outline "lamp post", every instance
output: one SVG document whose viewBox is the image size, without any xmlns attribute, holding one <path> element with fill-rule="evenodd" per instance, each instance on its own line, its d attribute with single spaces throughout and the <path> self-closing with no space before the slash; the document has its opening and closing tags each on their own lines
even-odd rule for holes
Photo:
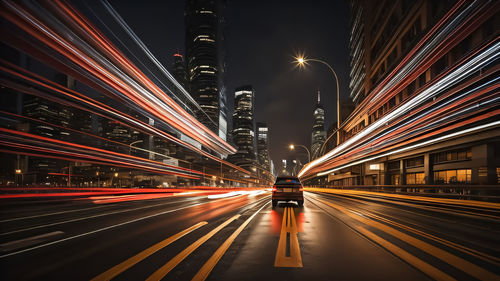
<svg viewBox="0 0 500 281">
<path fill-rule="evenodd" d="M 308 162 L 311 162 L 311 157 L 309 149 L 306 146 L 302 145 L 296 145 L 292 144 L 289 146 L 290 150 L 294 150 L 295 146 L 297 146 L 303 148 L 307 151 L 308 157 Z"/>
<path fill-rule="evenodd" d="M 322 60 L 318 59 L 310 58 L 306 58 L 303 56 L 298 56 L 297 58 L 296 56 L 296 61 L 299 66 L 304 67 L 306 66 L 308 62 L 317 62 L 322 64 L 328 67 L 333 74 L 334 77 L 336 82 L 337 106 L 337 145 L 339 144 L 340 136 L 340 103 L 339 88 L 339 84 L 338 77 L 336 73 L 332 67 L 326 62 Z"/>
<path fill-rule="evenodd" d="M 21 177 L 21 185 L 23 185 L 23 175 L 22 170 L 18 168 L 19 169 L 15 169 L 15 175 L 16 173 L 15 181 L 16 179 L 16 183 L 19 187 L 19 182 L 18 175 L 22 176 Z"/>
<path fill-rule="evenodd" d="M 138 140 L 136 141 L 135 141 L 129 144 L 129 154 L 132 155 L 132 151 L 133 147 L 135 149 L 139 149 L 139 148 L 132 146 L 137 143 L 141 143 L 144 141 L 142 140 Z"/>
</svg>

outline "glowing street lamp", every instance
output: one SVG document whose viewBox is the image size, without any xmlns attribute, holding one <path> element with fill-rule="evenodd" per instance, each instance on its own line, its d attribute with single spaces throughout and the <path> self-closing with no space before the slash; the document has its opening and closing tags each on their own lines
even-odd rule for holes
<svg viewBox="0 0 500 281">
<path fill-rule="evenodd" d="M 295 149 L 295 145 L 296 146 L 303 148 L 307 151 L 308 157 L 308 162 L 311 162 L 311 158 L 310 153 L 307 147 L 303 145 L 298 145 L 290 144 L 290 147 L 289 145 L 290 150 L 294 150 Z"/>
<path fill-rule="evenodd" d="M 332 67 L 326 62 L 322 60 L 318 59 L 311 58 L 307 58 L 302 55 L 298 55 L 295 59 L 297 66 L 301 67 L 305 67 L 308 63 L 309 62 L 317 62 L 327 66 L 330 70 L 332 73 L 334 77 L 336 82 L 337 98 L 337 145 L 339 144 L 340 138 L 340 103 L 339 88 L 339 84 L 338 77 L 336 73 Z M 326 143 L 331 136 L 327 138 L 324 143 Z"/>
</svg>

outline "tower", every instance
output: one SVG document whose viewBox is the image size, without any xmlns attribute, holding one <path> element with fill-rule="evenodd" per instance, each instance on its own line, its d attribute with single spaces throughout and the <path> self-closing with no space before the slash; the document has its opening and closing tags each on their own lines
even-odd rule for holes
<svg viewBox="0 0 500 281">
<path fill-rule="evenodd" d="M 325 112 L 323 107 L 320 102 L 320 92 L 318 89 L 317 96 L 317 102 L 316 107 L 314 111 L 314 122 L 312 132 L 311 151 L 313 159 L 321 155 L 320 149 L 322 145 L 326 138 L 326 134 L 324 126 Z"/>
</svg>

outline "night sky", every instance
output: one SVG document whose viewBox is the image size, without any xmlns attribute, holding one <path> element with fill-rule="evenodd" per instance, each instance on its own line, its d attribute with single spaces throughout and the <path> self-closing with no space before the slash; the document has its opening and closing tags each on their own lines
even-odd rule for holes
<svg viewBox="0 0 500 281">
<path fill-rule="evenodd" d="M 348 42 L 350 13 L 347 1 L 234 1 L 228 0 L 226 13 L 226 83 L 228 94 L 230 113 L 232 113 L 234 89 L 240 85 L 252 84 L 256 91 L 256 121 L 268 121 L 270 133 L 270 155 L 276 166 L 280 166 L 281 159 L 294 157 L 287 148 L 290 143 L 301 144 L 310 147 L 313 115 L 318 88 L 322 94 L 322 103 L 326 111 L 326 129 L 336 120 L 335 105 L 336 88 L 333 76 L 326 66 L 314 62 L 306 70 L 295 68 L 292 57 L 298 53 L 305 53 L 306 57 L 322 59 L 329 63 L 335 70 L 339 77 L 341 99 L 348 97 L 349 70 Z M 184 0 L 168 1 L 130 1 L 116 0 L 110 2 L 160 61 L 170 70 L 172 63 L 172 55 L 179 50 L 184 55 Z M 307 160 L 307 156 L 299 151 L 297 155 L 303 163 Z"/>
</svg>

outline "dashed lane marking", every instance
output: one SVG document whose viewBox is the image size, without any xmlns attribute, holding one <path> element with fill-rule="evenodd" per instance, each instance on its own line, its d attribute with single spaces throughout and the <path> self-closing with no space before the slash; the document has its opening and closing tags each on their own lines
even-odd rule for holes
<svg viewBox="0 0 500 281">
<path fill-rule="evenodd" d="M 269 202 L 265 204 L 250 217 L 241 225 L 239 227 L 216 251 L 207 261 L 193 278 L 192 281 L 204 281 L 208 276 L 215 266 L 219 261 L 236 238 L 242 231 L 250 222 L 263 208 L 269 204 Z"/>
<path fill-rule="evenodd" d="M 105 272 L 91 279 L 91 281 L 99 281 L 110 280 L 131 267 L 153 254 L 160 250 L 184 236 L 193 231 L 207 224 L 207 221 L 202 221 L 160 242 L 139 253 L 134 256 L 115 266 L 111 268 Z"/>
<path fill-rule="evenodd" d="M 146 279 L 147 281 L 160 280 L 195 250 L 209 239 L 214 235 L 233 221 L 239 218 L 240 216 L 239 214 L 232 217 L 211 231 L 207 234 L 196 241 L 189 246 L 173 258 L 157 270 L 150 276 Z"/>
</svg>

